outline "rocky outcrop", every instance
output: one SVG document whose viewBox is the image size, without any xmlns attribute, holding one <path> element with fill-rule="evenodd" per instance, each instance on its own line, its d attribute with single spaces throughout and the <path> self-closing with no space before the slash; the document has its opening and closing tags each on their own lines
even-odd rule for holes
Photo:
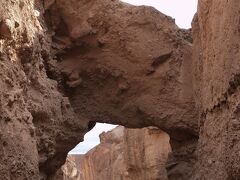
<svg viewBox="0 0 240 180">
<path fill-rule="evenodd" d="M 168 154 L 171 150 L 169 142 L 169 136 L 162 131 L 154 127 L 139 129 L 129 129 L 119 126 L 118 127 L 106 133 L 100 134 L 101 143 L 84 155 L 69 155 L 65 164 L 62 168 L 64 180 L 69 180 L 73 173 L 72 160 L 76 163 L 75 168 L 77 168 L 81 176 L 77 177 L 82 180 L 101 180 L 105 179 L 112 180 L 136 180 L 134 179 L 143 180 L 163 180 L 167 179 L 167 175 L 165 167 L 165 164 L 167 160 Z"/>
<path fill-rule="evenodd" d="M 114 123 L 123 125 L 129 127 L 142 127 L 151 125 L 155 125 L 162 128 L 170 134 L 174 134 L 179 131 L 186 136 L 190 134 L 197 135 L 197 128 L 196 113 L 194 110 L 194 106 L 191 71 L 191 62 L 192 64 L 191 51 L 190 32 L 180 30 L 174 23 L 173 19 L 164 15 L 152 8 L 148 7 L 136 7 L 115 1 L 103 0 L 95 2 L 95 0 L 89 1 L 69 1 L 57 0 L 46 13 L 50 24 L 54 27 L 55 34 L 53 37 L 53 48 L 57 56 L 52 62 L 60 71 L 63 77 L 59 83 L 62 83 L 66 92 L 75 111 L 78 115 L 83 116 L 89 121 Z M 63 29 L 69 30 L 63 33 Z M 58 13 L 54 11 L 57 7 Z M 62 24 L 65 24 L 64 29 Z"/>
<path fill-rule="evenodd" d="M 29 0 L 17 1 L 1 1 L 0 14 L 0 75 L 1 79 L 0 86 L 0 155 L 0 173 L 1 179 L 40 179 L 39 168 L 44 179 L 48 171 L 56 170 L 55 163 L 60 165 L 64 162 L 66 155 L 65 149 L 62 153 L 62 148 L 71 150 L 72 143 L 78 143 L 85 131 L 87 131 L 87 123 L 77 118 L 72 109 L 68 98 L 63 96 L 58 90 L 56 81 L 49 79 L 46 74 L 45 63 L 46 58 L 50 57 L 50 47 L 48 36 L 45 31 L 46 27 L 40 14 L 40 6 Z M 48 167 L 44 165 L 49 163 L 52 168 Z M 60 157 L 55 157 L 58 151 Z"/>
<path fill-rule="evenodd" d="M 55 159 L 57 152 L 60 153 L 62 148 L 72 149 L 72 142 L 77 143 L 84 132 L 85 127 L 84 124 L 79 122 L 71 109 L 69 100 L 60 93 L 57 89 L 57 83 L 49 79 L 46 74 L 44 63 L 44 58 L 49 57 L 49 48 L 48 37 L 45 32 L 45 27 L 40 16 L 40 12 L 37 8 L 38 5 L 29 0 L 15 1 L 8 1 L 2 0 L 0 8 L 0 77 L 0 143 L 0 173 L 1 179 L 40 179 L 39 167 L 41 171 L 45 168 L 44 164 L 51 159 L 52 168 L 55 164 L 62 164 L 64 161 L 64 153 L 62 158 Z M 78 140 L 73 137 L 77 131 Z M 46 173 L 42 175 L 45 177 Z"/>
<path fill-rule="evenodd" d="M 78 166 L 82 157 L 82 155 L 68 155 L 66 161 L 62 167 L 58 170 L 54 178 L 56 180 L 82 180 L 81 174 L 80 170 L 81 172 L 80 166 Z"/>
<path fill-rule="evenodd" d="M 46 27 L 42 20 L 40 5 L 36 4 L 29 0 L 13 1 L 8 1 L 2 0 L 0 8 L 0 75 L 1 79 L 0 84 L 0 164 L 0 173 L 1 179 L 37 179 L 44 178 L 59 166 L 65 161 L 66 153 L 66 149 L 71 150 L 87 130 L 87 125 L 80 121 L 74 113 L 69 102 L 68 98 L 63 96 L 58 90 L 56 81 L 50 80 L 46 74 L 45 64 L 45 60 L 51 57 L 50 55 L 49 36 L 45 33 Z"/>
</svg>

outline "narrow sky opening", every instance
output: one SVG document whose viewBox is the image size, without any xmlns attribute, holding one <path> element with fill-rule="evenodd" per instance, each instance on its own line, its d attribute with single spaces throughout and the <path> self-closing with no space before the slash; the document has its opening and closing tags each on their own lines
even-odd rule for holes
<svg viewBox="0 0 240 180">
<path fill-rule="evenodd" d="M 106 132 L 111 130 L 115 128 L 116 126 L 117 125 L 113 125 L 104 123 L 97 123 L 95 127 L 84 136 L 84 141 L 78 144 L 74 149 L 69 152 L 69 154 L 84 154 L 94 147 L 98 145 L 100 142 L 99 136 L 102 132 Z"/>
<path fill-rule="evenodd" d="M 122 1 L 136 6 L 143 5 L 151 6 L 155 8 L 161 12 L 175 19 L 176 24 L 181 28 L 185 28 L 186 29 L 191 28 L 191 22 L 193 18 L 193 17 L 197 10 L 197 6 L 198 0 L 122 0 Z"/>
</svg>

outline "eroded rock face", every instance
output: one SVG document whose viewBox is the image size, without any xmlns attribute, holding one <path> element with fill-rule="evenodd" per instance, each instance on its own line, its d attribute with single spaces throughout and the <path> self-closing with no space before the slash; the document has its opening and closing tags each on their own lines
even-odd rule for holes
<svg viewBox="0 0 240 180">
<path fill-rule="evenodd" d="M 58 170 L 54 178 L 56 180 L 82 180 L 81 171 L 79 164 L 82 157 L 82 155 L 68 155 L 66 161 L 62 167 Z"/>
<path fill-rule="evenodd" d="M 0 8 L 0 79 L 0 124 L 0 173 L 1 179 L 35 179 L 46 178 L 47 174 L 51 174 L 59 166 L 63 163 L 66 156 L 66 149 L 72 149 L 74 141 L 76 145 L 79 141 L 87 126 L 84 122 L 80 122 L 72 110 L 68 98 L 63 96 L 57 89 L 57 83 L 47 77 L 44 62 L 44 58 L 50 58 L 48 37 L 44 30 L 46 29 L 40 16 L 40 11 L 37 5 L 30 0 L 12 1 L 8 1 L 2 0 Z"/>
<path fill-rule="evenodd" d="M 63 76 L 57 78 L 69 98 L 75 112 L 89 122 L 107 122 L 136 128 L 154 125 L 164 130 L 171 136 L 174 155 L 174 164 L 185 163 L 187 159 L 191 159 L 185 174 L 190 173 L 194 159 L 194 155 L 198 134 L 197 122 L 198 116 L 193 99 L 192 72 L 192 48 L 190 32 L 181 30 L 177 27 L 172 19 L 149 7 L 136 7 L 116 1 L 105 0 L 97 1 L 64 1 L 58 0 L 46 9 L 45 16 L 50 27 L 56 33 L 53 37 L 53 51 L 58 57 L 49 64 L 50 69 L 57 70 Z"/>
<path fill-rule="evenodd" d="M 198 147 L 198 161 L 196 169 L 196 179 L 239 179 L 240 175 L 239 152 L 240 148 L 239 139 L 240 126 L 239 119 L 239 107 L 240 93 L 239 88 L 240 80 L 239 76 L 240 64 L 239 59 L 240 33 L 239 29 L 240 25 L 239 13 L 240 7 L 239 1 L 235 0 L 229 1 L 205 0 L 199 2 L 198 12 L 193 23 L 194 31 L 194 54 L 195 84 L 196 92 L 197 96 L 196 101 L 199 105 L 201 115 L 200 126 L 200 138 Z"/>
<path fill-rule="evenodd" d="M 56 63 L 64 77 L 64 84 L 66 91 L 75 110 L 79 115 L 84 116 L 90 121 L 114 123 L 130 127 L 141 127 L 151 125 L 157 125 L 171 134 L 173 130 L 184 131 L 190 134 L 197 134 L 197 124 L 193 98 L 191 70 L 191 44 L 189 41 L 190 33 L 180 30 L 175 24 L 172 19 L 149 7 L 135 7 L 115 1 L 104 0 L 98 1 L 65 1 L 57 0 L 46 13 L 46 15 L 56 34 L 53 38 L 54 49 L 57 55 Z M 58 13 L 54 11 L 57 7 Z"/>
<path fill-rule="evenodd" d="M 114 180 L 136 180 L 134 179 L 143 180 L 163 180 L 167 179 L 167 175 L 165 167 L 165 164 L 167 160 L 168 154 L 171 150 L 169 142 L 169 136 L 165 133 L 157 128 L 129 129 L 119 126 L 118 127 L 106 133 L 100 134 L 101 143 L 84 155 L 69 155 L 68 160 L 62 168 L 65 179 L 66 180 L 72 179 L 65 177 L 70 177 L 73 173 L 70 159 L 76 163 L 75 167 L 78 169 L 80 176 L 78 176 L 78 180 L 101 180 L 105 179 Z"/>
</svg>

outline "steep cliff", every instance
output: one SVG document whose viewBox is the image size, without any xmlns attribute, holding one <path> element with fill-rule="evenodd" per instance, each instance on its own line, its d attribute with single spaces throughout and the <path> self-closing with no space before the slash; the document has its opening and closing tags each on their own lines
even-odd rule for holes
<svg viewBox="0 0 240 180">
<path fill-rule="evenodd" d="M 0 33 L 1 37 L 0 41 L 1 57 L 0 64 L 1 62 L 0 101 L 0 112 L 1 116 L 0 137 L 1 142 L 0 147 L 0 163 L 1 161 L 0 170 L 1 177 L 8 179 L 11 177 L 16 179 L 24 177 L 29 178 L 33 174 L 36 179 L 38 164 L 38 156 L 35 139 L 33 138 L 34 134 L 34 127 L 31 114 L 27 108 L 27 104 L 26 100 L 29 93 L 28 89 L 35 89 L 29 85 L 31 84 L 35 84 L 36 81 L 30 81 L 22 66 L 22 62 L 25 58 L 20 59 L 21 52 L 28 49 L 31 53 L 35 53 L 40 46 L 39 37 L 41 37 L 41 33 L 39 30 L 40 24 L 36 16 L 31 16 L 34 14 L 33 3 L 30 2 L 21 9 L 24 11 L 19 10 L 20 2 L 11 4 L 7 2 L 1 2 L 0 12 L 1 16 L 1 20 Z M 40 62 L 31 69 L 39 68 Z M 39 70 L 38 77 L 44 78 Z M 23 25 L 29 21 L 29 28 Z M 32 47 L 33 43 L 35 43 L 36 47 Z"/>
<path fill-rule="evenodd" d="M 10 179 L 40 179 L 40 175 L 45 179 L 48 170 L 51 171 L 64 162 L 66 154 L 62 153 L 62 157 L 56 157 L 56 154 L 61 154 L 61 148 L 70 150 L 73 146 L 72 143 L 79 141 L 87 126 L 82 122 L 77 121 L 77 118 L 71 109 L 70 103 L 68 98 L 62 96 L 57 89 L 57 83 L 51 80 L 47 77 L 44 63 L 46 58 L 50 57 L 50 45 L 48 40 L 49 36 L 46 33 L 46 27 L 43 22 L 40 12 L 39 5 L 30 0 L 12 1 L 2 0 L 0 8 L 0 110 L 0 177 L 5 180 Z M 47 171 L 45 164 L 51 164 Z"/>
<path fill-rule="evenodd" d="M 162 131 L 156 128 L 129 129 L 119 126 L 118 127 L 106 133 L 100 134 L 101 143 L 84 155 L 69 155 L 68 159 L 62 169 L 64 180 L 69 180 L 73 173 L 72 163 L 75 162 L 75 167 L 81 175 L 77 179 L 86 180 L 102 180 L 106 179 L 111 180 L 136 180 L 134 179 L 143 180 L 163 180 L 167 179 L 167 175 L 165 167 L 165 164 L 167 160 L 168 154 L 171 150 L 169 142 L 169 136 Z M 60 176 L 56 178 L 59 179 Z"/>
<path fill-rule="evenodd" d="M 199 1 L 198 12 L 193 22 L 194 56 L 195 81 L 196 100 L 201 116 L 199 123 L 200 127 L 200 137 L 198 147 L 198 162 L 196 168 L 196 178 L 201 179 L 217 179 L 221 180 L 232 179 L 239 179 L 240 175 L 240 166 L 239 162 L 240 158 L 239 152 L 240 148 L 240 103 L 240 93 L 239 89 L 240 81 L 240 63 L 239 59 L 240 55 L 240 18 L 239 14 L 240 8 L 239 0 L 224 0 L 220 1 L 216 0 L 205 0 Z"/>
</svg>

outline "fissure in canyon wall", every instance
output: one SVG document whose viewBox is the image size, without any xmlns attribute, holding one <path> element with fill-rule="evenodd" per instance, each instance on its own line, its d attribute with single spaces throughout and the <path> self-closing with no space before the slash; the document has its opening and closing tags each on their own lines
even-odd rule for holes
<svg viewBox="0 0 240 180">
<path fill-rule="evenodd" d="M 156 126 L 169 134 L 172 150 L 171 161 L 177 162 L 175 166 L 168 170 L 172 176 L 168 179 L 176 179 L 173 172 L 181 172 L 183 179 L 235 179 L 239 177 L 239 65 L 239 12 L 240 6 L 237 0 L 209 0 L 199 1 L 198 11 L 193 22 L 193 39 L 190 31 L 179 29 L 171 18 L 166 16 L 150 7 L 134 7 L 115 0 L 89 0 L 46 0 L 42 1 L 20 0 L 12 1 L 2 0 L 0 10 L 1 19 L 0 28 L 0 119 L 1 127 L 0 136 L 0 174 L 3 179 L 50 179 L 64 162 L 68 152 L 82 139 L 84 134 L 92 128 L 95 122 L 106 122 L 121 125 L 132 128 L 139 128 L 149 126 Z"/>
</svg>

